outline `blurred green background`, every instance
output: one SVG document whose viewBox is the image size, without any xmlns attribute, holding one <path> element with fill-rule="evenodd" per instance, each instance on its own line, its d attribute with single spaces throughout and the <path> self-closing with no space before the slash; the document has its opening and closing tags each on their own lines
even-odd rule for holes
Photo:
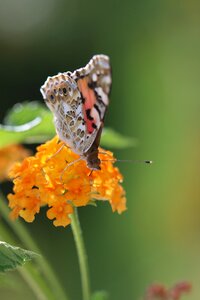
<svg viewBox="0 0 200 300">
<path fill-rule="evenodd" d="M 164 0 L 95 1 L 89 0 L 0 0 L 0 25 L 1 109 L 0 113 L 1 121 L 7 110 L 15 103 L 26 100 L 36 100 L 43 101 L 39 89 L 46 79 L 50 75 L 84 66 L 94 54 L 106 54 L 110 56 L 113 70 L 113 84 L 110 105 L 105 124 L 124 134 L 138 139 L 139 143 L 137 148 L 115 151 L 116 157 L 120 159 L 154 159 L 154 165 L 117 163 L 124 175 L 124 186 L 127 192 L 128 210 L 121 216 L 112 213 L 108 204 L 102 203 L 96 207 L 87 207 L 79 210 L 82 225 L 89 258 L 91 277 L 93 290 L 104 289 L 109 291 L 111 299 L 138 300 L 150 283 L 157 281 L 171 285 L 178 281 L 186 279 L 193 283 L 193 292 L 187 299 L 200 299 L 200 198 L 199 169 L 200 123 L 199 119 L 200 105 L 199 97 L 200 91 L 200 2 L 193 0 L 188 1 Z M 25 224 L 52 264 L 69 295 L 74 299 L 81 300 L 80 279 L 75 248 L 70 228 L 55 228 L 42 211 L 33 224 Z M 9 300 L 14 294 L 16 299 L 35 299 L 19 276 L 19 287 L 17 292 L 6 287 L 1 289 L 1 299 Z M 13 271 L 10 276 L 17 276 Z"/>
</svg>

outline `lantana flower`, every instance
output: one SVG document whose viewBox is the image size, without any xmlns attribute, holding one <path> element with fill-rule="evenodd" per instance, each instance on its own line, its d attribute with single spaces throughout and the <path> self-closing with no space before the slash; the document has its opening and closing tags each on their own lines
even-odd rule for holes
<svg viewBox="0 0 200 300">
<path fill-rule="evenodd" d="M 144 298 L 144 300 L 181 300 L 183 294 L 189 293 L 190 292 L 192 287 L 190 283 L 185 281 L 176 284 L 172 287 L 171 288 L 167 288 L 165 285 L 157 283 L 155 284 L 153 284 L 148 288 Z"/>
<path fill-rule="evenodd" d="M 47 217 L 52 220 L 55 226 L 67 226 L 71 220 L 69 215 L 73 213 L 74 207 L 78 207 L 85 206 L 96 200 L 101 201 L 109 201 L 113 211 L 120 213 L 126 210 L 126 203 L 125 192 L 121 184 L 123 178 L 117 167 L 113 166 L 115 160 L 111 152 L 100 149 L 99 157 L 101 161 L 101 170 L 91 172 L 86 165 L 85 161 L 81 160 L 71 164 L 70 163 L 76 160 L 79 156 L 66 146 L 62 147 L 63 142 L 59 142 L 57 135 L 56 137 L 37 148 L 37 153 L 33 156 L 25 158 L 23 162 L 15 164 L 10 173 L 10 177 L 14 179 L 13 194 L 8 194 L 9 205 L 12 210 L 11 217 L 15 219 L 19 216 L 28 222 L 32 222 L 35 218 L 36 213 L 39 213 L 41 207 L 46 205 L 48 208 L 47 213 Z M 66 164 L 70 164 L 68 168 Z"/>
<path fill-rule="evenodd" d="M 1 148 L 0 151 L 0 182 L 5 180 L 9 179 L 8 175 L 11 168 L 15 163 L 21 161 L 26 157 L 30 155 L 32 153 L 27 149 L 26 149 L 21 145 L 14 144 Z"/>
</svg>

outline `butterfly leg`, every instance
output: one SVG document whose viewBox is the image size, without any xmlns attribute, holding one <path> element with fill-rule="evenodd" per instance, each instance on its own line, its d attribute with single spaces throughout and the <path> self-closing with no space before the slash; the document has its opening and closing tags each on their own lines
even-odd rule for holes
<svg viewBox="0 0 200 300">
<path fill-rule="evenodd" d="M 90 177 L 92 174 L 94 170 L 91 170 L 88 176 Z"/>
<path fill-rule="evenodd" d="M 97 152 L 100 154 L 102 154 L 106 155 L 108 153 L 101 151 Z"/>
<path fill-rule="evenodd" d="M 48 161 L 55 157 L 55 156 L 61 152 L 61 151 L 66 145 L 63 143 L 62 145 L 53 155 L 46 159 L 48 160 L 45 161 Z"/>
<path fill-rule="evenodd" d="M 100 151 L 97 153 L 109 156 L 110 155 L 106 152 Z"/>
<path fill-rule="evenodd" d="M 102 154 L 107 156 L 108 158 L 111 157 L 111 159 L 101 159 L 101 162 L 106 161 L 116 162 L 118 160 L 110 156 L 109 155 L 109 154 L 105 152 L 99 152 L 99 154 Z"/>
<path fill-rule="evenodd" d="M 63 170 L 60 176 L 60 180 L 63 184 L 63 176 L 66 170 L 71 166 L 82 159 L 82 157 L 81 157 L 77 159 L 67 164 L 67 165 Z"/>
</svg>

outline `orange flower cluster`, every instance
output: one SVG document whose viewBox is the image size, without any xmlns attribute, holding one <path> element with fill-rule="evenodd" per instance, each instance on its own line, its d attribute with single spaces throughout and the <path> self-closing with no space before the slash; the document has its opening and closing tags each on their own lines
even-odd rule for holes
<svg viewBox="0 0 200 300">
<path fill-rule="evenodd" d="M 106 200 L 110 202 L 113 211 L 121 213 L 126 209 L 126 202 L 125 193 L 120 183 L 123 179 L 118 169 L 113 166 L 113 156 L 111 152 L 106 152 L 98 155 L 101 160 L 101 170 L 91 172 L 87 167 L 85 161 L 81 160 L 70 165 L 66 168 L 67 164 L 76 160 L 79 156 L 72 152 L 66 145 L 59 151 L 63 145 L 56 136 L 50 141 L 38 147 L 36 155 L 25 159 L 22 163 L 17 163 L 11 170 L 10 175 L 14 180 L 14 194 L 8 194 L 9 205 L 12 210 L 11 217 L 15 219 L 19 216 L 23 218 L 28 222 L 32 222 L 35 218 L 35 214 L 39 212 L 41 206 L 47 205 L 49 208 L 47 212 L 47 217 L 53 221 L 54 226 L 66 226 L 70 223 L 70 219 L 69 215 L 73 213 L 73 207 L 87 206 L 93 200 Z"/>
<path fill-rule="evenodd" d="M 18 162 L 16 161 L 21 161 L 26 157 L 30 155 L 30 151 L 24 148 L 23 146 L 19 145 L 10 145 L 0 149 L 0 181 L 3 181 L 9 179 L 8 175 L 10 170 L 14 163 Z"/>
</svg>

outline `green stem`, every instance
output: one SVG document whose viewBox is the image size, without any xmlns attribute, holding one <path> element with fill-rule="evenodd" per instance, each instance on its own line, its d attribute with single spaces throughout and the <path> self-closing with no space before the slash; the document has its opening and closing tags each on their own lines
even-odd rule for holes
<svg viewBox="0 0 200 300">
<path fill-rule="evenodd" d="M 44 283 L 43 285 L 40 278 L 40 283 L 39 281 L 38 283 L 39 279 L 37 275 L 37 279 L 36 281 L 32 273 L 33 271 L 34 270 L 30 271 L 31 269 L 30 264 L 29 268 L 26 266 L 20 267 L 18 268 L 18 272 L 20 273 L 22 277 L 32 290 L 33 292 L 36 296 L 38 300 L 43 300 L 54 299 L 56 298 L 52 298 L 52 296 L 50 292 L 51 291 L 44 291 Z M 50 296 L 51 298 L 49 298 Z"/>
<path fill-rule="evenodd" d="M 76 246 L 78 257 L 80 269 L 82 288 L 83 300 L 90 300 L 90 290 L 89 271 L 87 257 L 82 233 L 80 223 L 79 221 L 77 208 L 74 208 L 74 213 L 70 215 L 71 221 L 71 226 Z"/>
<path fill-rule="evenodd" d="M 17 220 L 14 223 L 9 217 L 9 209 L 7 205 L 3 199 L 2 194 L 0 194 L 0 213 L 5 220 L 27 249 L 37 252 L 41 254 L 41 252 L 35 242 L 31 237 L 25 227 L 21 222 Z M 63 300 L 67 300 L 69 299 L 66 295 L 55 274 L 45 257 L 42 255 L 39 266 L 44 275 L 48 282 L 51 289 L 53 290 L 53 294 L 55 295 L 56 299 Z"/>
</svg>

